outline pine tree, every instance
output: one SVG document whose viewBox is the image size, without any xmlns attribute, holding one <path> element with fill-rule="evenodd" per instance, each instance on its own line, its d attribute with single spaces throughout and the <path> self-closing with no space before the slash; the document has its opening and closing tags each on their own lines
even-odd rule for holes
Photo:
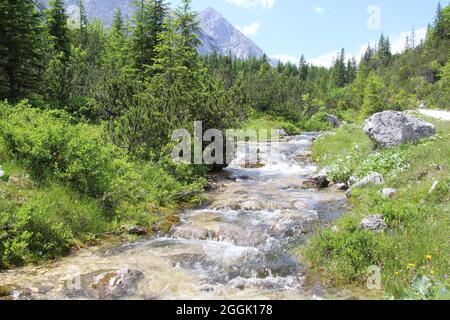
<svg viewBox="0 0 450 320">
<path fill-rule="evenodd" d="M 347 74 L 345 60 L 345 51 L 343 48 L 340 53 L 338 55 L 334 64 L 333 71 L 333 81 L 335 86 L 338 87 L 344 87 L 347 83 Z"/>
<path fill-rule="evenodd" d="M 48 99 L 60 102 L 64 102 L 68 96 L 69 86 L 69 82 L 67 68 L 70 57 L 70 43 L 69 30 L 67 25 L 68 17 L 65 12 L 63 0 L 54 0 L 49 2 L 49 9 L 47 9 L 45 13 L 50 47 L 49 60 L 44 77 L 46 84 L 46 91 Z"/>
<path fill-rule="evenodd" d="M 410 45 L 412 49 L 415 49 L 416 47 L 416 33 L 414 25 L 411 32 L 410 41 Z"/>
<path fill-rule="evenodd" d="M 52 45 L 55 52 L 62 52 L 67 58 L 69 55 L 70 45 L 69 34 L 69 30 L 67 24 L 68 17 L 65 12 L 63 0 L 53 0 L 49 2 L 49 8 L 46 12 L 47 24 L 48 31 L 51 38 Z"/>
<path fill-rule="evenodd" d="M 113 32 L 114 32 L 117 34 L 123 35 L 124 31 L 124 21 L 121 10 L 120 8 L 117 8 L 114 13 L 112 27 Z"/>
<path fill-rule="evenodd" d="M 84 47 L 86 43 L 87 39 L 87 31 L 88 21 L 84 4 L 84 0 L 78 0 L 79 19 L 78 22 L 79 42 L 80 47 Z"/>
<path fill-rule="evenodd" d="M 404 49 L 407 50 L 411 49 L 410 40 L 409 35 L 406 35 Z"/>
<path fill-rule="evenodd" d="M 142 0 L 135 0 L 133 4 L 135 8 L 135 13 L 133 17 L 132 47 L 135 57 L 135 68 L 141 72 L 145 69 L 145 66 L 149 66 L 153 64 L 153 60 L 156 56 L 155 48 L 159 43 L 159 36 L 164 30 L 164 21 L 167 15 L 167 4 L 162 0 L 154 0 L 150 1 Z"/>
<path fill-rule="evenodd" d="M 438 6 L 437 6 L 435 18 L 434 23 L 434 27 L 437 27 L 442 15 L 442 7 L 440 2 L 438 2 Z"/>
<path fill-rule="evenodd" d="M 381 62 L 382 66 L 386 67 L 390 64 L 392 57 L 390 41 L 389 37 L 385 37 L 382 33 L 381 35 L 378 44 L 378 51 L 377 49 L 378 56 Z"/>
<path fill-rule="evenodd" d="M 367 48 L 363 56 L 362 63 L 363 63 L 368 66 L 369 66 L 374 53 L 374 50 L 371 48 L 370 43 L 369 43 Z"/>
<path fill-rule="evenodd" d="M 435 33 L 439 44 L 446 43 L 448 44 L 450 41 L 450 6 L 448 6 L 443 9 L 439 8 L 438 6 L 438 10 L 435 23 Z"/>
<path fill-rule="evenodd" d="M 109 31 L 109 48 L 108 52 L 110 61 L 113 66 L 119 68 L 123 67 L 131 62 L 129 58 L 130 54 L 129 53 L 127 42 L 127 32 L 125 23 L 120 9 L 116 9 L 114 14 L 113 21 L 112 25 Z"/>
<path fill-rule="evenodd" d="M 304 81 L 306 81 L 308 77 L 309 67 L 305 58 L 303 54 L 302 53 L 299 64 L 300 75 L 300 79 Z"/>
<path fill-rule="evenodd" d="M 178 7 L 175 14 L 177 19 L 177 23 L 176 27 L 181 34 L 183 41 L 183 45 L 192 49 L 196 49 L 200 42 L 196 33 L 199 29 L 198 23 L 196 19 L 196 14 L 192 11 L 191 6 L 191 0 L 182 0 L 182 6 Z"/>
<path fill-rule="evenodd" d="M 366 84 L 364 91 L 364 98 L 361 113 L 362 118 L 365 118 L 374 114 L 375 113 L 383 111 L 386 109 L 387 102 L 386 99 L 386 89 L 384 84 L 381 78 L 373 73 L 370 73 L 367 79 Z"/>
<path fill-rule="evenodd" d="M 3 87 L 0 98 L 7 98 L 14 100 L 24 97 L 39 85 L 39 74 L 42 70 L 43 60 L 43 31 L 41 17 L 36 7 L 36 2 L 32 0 L 2 0 L 0 3 L 0 54 L 0 77 L 5 77 L 6 83 Z"/>
<path fill-rule="evenodd" d="M 347 64 L 346 73 L 347 71 L 347 76 L 346 83 L 349 84 L 353 82 L 356 78 L 357 74 L 357 65 L 356 61 L 354 57 L 351 58 L 353 59 L 348 59 Z"/>
</svg>

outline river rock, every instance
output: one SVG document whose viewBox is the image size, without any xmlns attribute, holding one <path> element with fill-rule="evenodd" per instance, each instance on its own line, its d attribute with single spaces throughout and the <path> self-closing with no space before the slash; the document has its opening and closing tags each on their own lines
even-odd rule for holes
<svg viewBox="0 0 450 320">
<path fill-rule="evenodd" d="M 328 179 L 328 173 L 329 169 L 326 167 L 319 172 L 319 173 L 308 180 L 306 182 L 307 185 L 310 185 L 316 188 L 326 188 L 329 186 L 330 182 Z"/>
<path fill-rule="evenodd" d="M 327 114 L 326 117 L 326 121 L 330 123 L 331 126 L 335 128 L 339 128 L 341 126 L 341 122 L 336 116 L 331 114 Z"/>
<path fill-rule="evenodd" d="M 203 228 L 196 227 L 190 226 L 179 226 L 177 227 L 176 227 L 172 235 L 172 237 L 177 239 L 198 240 L 206 240 L 214 238 L 216 235 L 214 231 Z"/>
<path fill-rule="evenodd" d="M 0 299 L 4 297 L 10 297 L 13 291 L 13 290 L 12 286 L 4 285 L 0 285 Z"/>
<path fill-rule="evenodd" d="M 131 293 L 135 286 L 137 282 L 143 277 L 143 273 L 140 271 L 127 268 L 122 268 L 122 269 L 115 271 L 108 272 L 101 274 L 94 278 L 94 281 L 91 286 L 92 289 L 97 292 L 97 296 L 101 299 L 112 299 L 120 297 L 127 294 Z"/>
<path fill-rule="evenodd" d="M 286 137 L 288 136 L 287 132 L 283 129 L 277 129 L 276 131 L 278 135 L 282 137 Z"/>
<path fill-rule="evenodd" d="M 376 172 L 373 172 L 368 175 L 354 184 L 352 186 L 347 192 L 347 196 L 351 196 L 353 190 L 357 188 L 364 187 L 370 185 L 380 185 L 384 183 L 384 179 L 382 175 L 381 174 Z"/>
<path fill-rule="evenodd" d="M 262 203 L 258 201 L 251 200 L 247 200 L 239 204 L 239 209 L 246 211 L 260 211 L 264 209 L 264 207 Z"/>
<path fill-rule="evenodd" d="M 381 192 L 383 198 L 387 199 L 388 198 L 393 198 L 397 193 L 397 189 L 389 188 L 384 188 Z"/>
<path fill-rule="evenodd" d="M 317 188 L 326 188 L 328 187 L 330 182 L 328 180 L 327 176 L 322 174 L 319 174 L 314 176 L 309 180 L 307 182 L 308 185 L 311 185 Z"/>
<path fill-rule="evenodd" d="M 377 113 L 365 121 L 364 132 L 381 147 L 391 147 L 410 142 L 416 142 L 426 138 L 432 137 L 437 133 L 434 125 L 417 118 L 394 111 L 384 111 L 386 112 Z"/>
<path fill-rule="evenodd" d="M 293 204 L 293 208 L 297 210 L 307 210 L 311 207 L 310 206 L 307 202 L 303 201 L 298 201 Z"/>
<path fill-rule="evenodd" d="M 385 230 L 389 226 L 385 223 L 383 215 L 371 215 L 369 216 L 368 216 L 362 220 L 359 226 L 362 229 L 369 230 L 373 231 L 378 232 Z"/>
<path fill-rule="evenodd" d="M 148 232 L 147 228 L 137 225 L 125 225 L 120 228 L 123 230 L 123 231 L 129 234 L 136 235 L 146 235 Z"/>
<path fill-rule="evenodd" d="M 333 188 L 337 190 L 344 191 L 348 190 L 349 187 L 348 186 L 346 183 L 338 183 L 334 185 Z"/>
</svg>

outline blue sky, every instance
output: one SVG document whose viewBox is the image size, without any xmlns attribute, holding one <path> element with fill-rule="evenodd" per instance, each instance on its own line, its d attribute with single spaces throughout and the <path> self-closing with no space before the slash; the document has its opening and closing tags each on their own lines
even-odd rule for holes
<svg viewBox="0 0 450 320">
<path fill-rule="evenodd" d="M 228 21 L 237 26 L 270 56 L 285 60 L 297 61 L 302 52 L 310 62 L 321 65 L 328 65 L 337 51 L 344 47 L 348 54 L 359 57 L 368 42 L 376 41 L 381 32 L 391 37 L 394 52 L 403 49 L 407 33 L 415 27 L 419 39 L 424 37 L 427 24 L 433 21 L 439 0 L 193 0 L 194 9 L 200 11 L 210 6 L 220 12 Z M 179 0 L 171 0 L 174 6 L 179 4 Z M 450 1 L 444 0 L 440 4 L 447 5 Z"/>
</svg>

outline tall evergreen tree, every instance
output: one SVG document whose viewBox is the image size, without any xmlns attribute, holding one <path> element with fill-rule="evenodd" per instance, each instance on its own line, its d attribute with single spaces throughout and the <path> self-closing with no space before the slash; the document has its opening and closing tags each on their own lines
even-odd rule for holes
<svg viewBox="0 0 450 320">
<path fill-rule="evenodd" d="M 437 9 L 436 8 L 436 13 L 434 23 L 435 28 L 437 26 L 439 21 L 440 21 L 442 13 L 442 7 L 440 2 L 438 2 Z"/>
<path fill-rule="evenodd" d="M 27 95 L 32 90 L 37 88 L 39 83 L 39 75 L 42 70 L 42 57 L 43 51 L 42 30 L 43 32 L 41 17 L 37 9 L 35 0 L 2 0 L 0 3 L 0 54 L 0 72 L 6 80 L 6 84 L 2 90 L 0 98 L 8 98 L 12 100 L 16 100 Z"/>
<path fill-rule="evenodd" d="M 349 84 L 353 82 L 356 78 L 357 74 L 357 65 L 356 61 L 354 57 L 351 58 L 353 59 L 348 59 L 347 63 L 346 74 L 346 80 L 347 84 Z"/>
<path fill-rule="evenodd" d="M 381 34 L 378 44 L 378 48 L 377 52 L 379 57 L 381 61 L 382 66 L 384 66 L 384 67 L 388 66 L 391 61 L 392 57 L 390 40 L 389 37 L 385 37 L 384 34 Z"/>
<path fill-rule="evenodd" d="M 369 65 L 374 53 L 374 51 L 369 43 L 363 56 L 362 63 L 368 66 Z"/>
<path fill-rule="evenodd" d="M 68 17 L 65 12 L 63 0 L 51 0 L 49 3 L 49 9 L 46 10 L 47 26 L 50 38 L 53 48 L 54 52 L 61 52 L 67 57 L 69 56 L 70 44 L 69 35 L 69 31 L 67 23 Z"/>
<path fill-rule="evenodd" d="M 79 44 L 81 47 L 85 46 L 87 39 L 87 31 L 88 21 L 86 13 L 85 5 L 84 4 L 84 0 L 78 0 L 78 9 L 79 13 L 78 22 L 79 42 Z"/>
<path fill-rule="evenodd" d="M 364 119 L 369 116 L 375 113 L 383 111 L 386 109 L 387 102 L 386 99 L 386 89 L 384 84 L 381 78 L 372 72 L 369 75 L 367 79 L 364 91 L 364 97 L 363 104 L 361 110 L 361 115 Z"/>
<path fill-rule="evenodd" d="M 438 8 L 438 12 L 436 17 L 435 26 L 435 33 L 439 44 L 443 44 L 441 43 L 448 44 L 450 41 L 450 6 L 446 6 L 444 9 Z"/>
<path fill-rule="evenodd" d="M 308 77 L 309 67 L 305 58 L 303 54 L 302 53 L 299 64 L 300 75 L 300 79 L 301 79 L 304 81 L 306 81 Z"/>
<path fill-rule="evenodd" d="M 67 67 L 70 57 L 70 39 L 68 25 L 67 26 L 68 17 L 65 12 L 63 0 L 54 0 L 49 2 L 49 8 L 45 11 L 47 28 L 48 32 L 50 48 L 48 60 L 48 65 L 44 76 L 46 83 L 46 93 L 48 99 L 63 102 L 67 98 L 70 84 L 70 80 L 68 76 Z"/>
<path fill-rule="evenodd" d="M 155 48 L 159 43 L 159 34 L 164 31 L 164 21 L 167 15 L 167 5 L 164 0 L 153 0 L 149 1 L 143 0 L 135 0 L 133 4 L 135 8 L 135 12 L 133 18 L 132 47 L 135 57 L 135 68 L 141 72 L 145 69 L 145 66 L 149 66 L 153 64 L 153 60 L 156 56 Z"/>
<path fill-rule="evenodd" d="M 114 14 L 113 21 L 112 25 L 109 31 L 109 57 L 112 64 L 116 67 L 122 67 L 126 65 L 129 58 L 129 52 L 127 44 L 127 32 L 126 27 L 121 10 L 117 8 Z"/>
<path fill-rule="evenodd" d="M 333 82 L 336 87 L 344 87 L 347 83 L 347 76 L 345 60 L 345 52 L 344 48 L 343 48 L 336 58 L 333 69 Z"/>
<path fill-rule="evenodd" d="M 197 50 L 196 49 L 200 42 L 196 34 L 199 29 L 198 23 L 196 19 L 196 14 L 192 11 L 191 6 L 192 0 L 182 0 L 182 5 L 176 9 L 177 24 L 176 27 L 181 34 L 183 42 L 182 45 L 188 48 Z"/>
</svg>

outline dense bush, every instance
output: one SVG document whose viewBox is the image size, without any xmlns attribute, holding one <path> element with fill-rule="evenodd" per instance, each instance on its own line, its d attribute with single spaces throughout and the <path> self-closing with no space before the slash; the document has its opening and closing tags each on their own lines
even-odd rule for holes
<svg viewBox="0 0 450 320">
<path fill-rule="evenodd" d="M 69 183 L 78 190 L 94 196 L 99 195 L 108 190 L 108 175 L 112 173 L 111 159 L 120 155 L 120 150 L 108 141 L 100 128 L 84 124 L 71 125 L 70 116 L 60 111 L 34 109 L 24 102 L 16 107 L 12 107 L 4 104 L 0 124 L 1 135 L 9 153 L 24 164 L 31 172 L 35 178 L 44 178 L 49 175 L 53 175 Z"/>
<path fill-rule="evenodd" d="M 86 239 L 107 230 L 114 230 L 126 222 L 150 226 L 164 218 L 162 207 L 172 207 L 181 201 L 189 201 L 201 192 L 206 182 L 204 177 L 207 168 L 200 166 L 176 165 L 166 156 L 156 163 L 133 161 L 120 149 L 110 142 L 102 127 L 84 124 L 72 124 L 70 116 L 63 112 L 35 109 L 23 102 L 16 106 L 0 103 L 0 157 L 3 175 L 0 185 L 0 216 L 1 222 L 0 267 L 20 264 L 55 257 L 67 251 L 73 241 Z"/>
</svg>

